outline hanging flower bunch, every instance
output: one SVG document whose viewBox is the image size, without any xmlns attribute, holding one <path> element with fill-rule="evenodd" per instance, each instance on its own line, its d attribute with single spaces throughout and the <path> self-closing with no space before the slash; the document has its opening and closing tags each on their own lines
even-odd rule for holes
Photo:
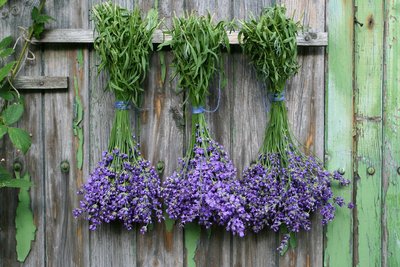
<svg viewBox="0 0 400 267">
<path fill-rule="evenodd" d="M 178 221 L 181 226 L 194 221 L 208 228 L 214 225 L 224 225 L 227 230 L 239 235 L 244 236 L 246 215 L 243 204 L 244 199 L 237 193 L 240 187 L 236 177 L 236 170 L 223 147 L 212 138 L 209 132 L 205 118 L 204 109 L 209 91 L 209 84 L 216 71 L 222 71 L 221 50 L 222 46 L 229 50 L 229 41 L 225 30 L 229 24 L 222 22 L 215 25 L 210 15 L 204 16 L 198 16 L 190 14 L 185 17 L 173 19 L 173 29 L 169 32 L 173 38 L 162 45 L 171 47 L 174 55 L 173 64 L 178 81 L 178 86 L 185 90 L 192 107 L 192 131 L 186 155 L 183 159 L 179 159 L 179 167 L 164 182 L 162 195 L 166 205 L 169 217 Z"/>
<path fill-rule="evenodd" d="M 313 156 L 306 155 L 296 146 L 289 127 L 287 111 L 285 104 L 285 93 L 284 89 L 286 81 L 298 71 L 296 34 L 300 28 L 300 24 L 286 17 L 286 9 L 282 5 L 264 9 L 259 18 L 243 22 L 239 36 L 244 51 L 249 57 L 257 72 L 259 79 L 267 84 L 267 92 L 271 104 L 269 113 L 270 117 L 265 133 L 264 141 L 259 154 L 257 161 L 244 171 L 243 184 L 243 191 L 247 202 L 246 209 L 250 217 L 248 225 L 254 232 L 258 232 L 264 228 L 269 228 L 276 232 L 280 230 L 286 233 L 278 250 L 282 252 L 286 248 L 292 233 L 296 233 L 302 230 L 311 230 L 311 213 L 320 212 L 323 225 L 334 219 L 336 206 L 341 206 L 345 205 L 343 198 L 334 196 L 331 186 L 334 180 L 338 181 L 340 186 L 347 186 L 350 182 L 337 172 L 332 173 L 326 170 L 321 162 Z M 349 207 L 353 206 L 350 202 Z"/>
<path fill-rule="evenodd" d="M 94 47 L 101 60 L 98 71 L 106 70 L 109 74 L 108 88 L 115 96 L 115 115 L 107 151 L 103 152 L 102 159 L 90 175 L 87 182 L 78 193 L 84 196 L 80 203 L 80 207 L 74 210 L 75 217 L 82 216 L 89 221 L 89 229 L 94 230 L 103 222 L 108 223 L 115 220 L 120 220 L 129 231 L 136 223 L 142 226 L 140 230 L 143 234 L 147 229 L 147 225 L 151 224 L 156 217 L 160 222 L 163 218 L 160 197 L 161 191 L 160 180 L 153 166 L 140 155 L 139 147 L 132 134 L 130 115 L 131 105 L 140 106 L 143 90 L 140 85 L 144 81 L 149 65 L 148 60 L 152 47 L 152 36 L 155 29 L 158 25 L 158 14 L 156 10 L 150 10 L 147 17 L 143 19 L 137 7 L 132 12 L 109 2 L 105 2 L 95 6 L 93 10 L 94 19 L 97 36 L 94 43 Z"/>
</svg>

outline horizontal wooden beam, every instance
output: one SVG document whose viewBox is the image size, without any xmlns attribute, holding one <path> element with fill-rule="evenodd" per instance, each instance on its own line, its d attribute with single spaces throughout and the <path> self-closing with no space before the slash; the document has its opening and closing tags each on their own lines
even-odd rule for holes
<svg viewBox="0 0 400 267">
<path fill-rule="evenodd" d="M 63 90 L 68 89 L 68 77 L 59 77 L 37 76 L 18 76 L 13 82 L 13 86 L 18 89 L 21 90 L 29 89 L 30 90 Z"/>
<path fill-rule="evenodd" d="M 77 44 L 81 43 L 85 43 L 89 44 L 94 42 L 94 31 L 86 29 L 55 29 L 45 31 L 42 39 L 32 41 L 35 43 L 73 43 Z M 297 42 L 299 46 L 327 46 L 328 40 L 328 34 L 325 32 L 306 32 L 304 33 L 299 33 L 297 37 Z M 161 30 L 156 30 L 153 37 L 153 43 L 157 44 L 161 43 L 165 40 L 171 39 L 171 36 L 163 33 Z M 235 31 L 227 33 L 231 44 L 235 45 L 239 44 L 238 35 L 239 31 Z"/>
</svg>

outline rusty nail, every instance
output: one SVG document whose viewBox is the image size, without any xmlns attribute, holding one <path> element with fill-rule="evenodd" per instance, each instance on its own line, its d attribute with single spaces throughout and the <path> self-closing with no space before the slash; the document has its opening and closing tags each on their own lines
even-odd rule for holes
<svg viewBox="0 0 400 267">
<path fill-rule="evenodd" d="M 164 161 L 158 161 L 157 165 L 156 166 L 157 172 L 159 175 L 163 175 L 162 174 L 165 168 L 165 164 Z"/>
<path fill-rule="evenodd" d="M 22 163 L 18 161 L 15 161 L 13 164 L 13 168 L 15 172 L 20 172 L 22 169 Z"/>
<path fill-rule="evenodd" d="M 397 168 L 397 172 L 400 176 L 400 167 Z"/>
<path fill-rule="evenodd" d="M 13 16 L 17 16 L 20 12 L 20 10 L 18 6 L 17 5 L 13 5 L 11 8 L 10 12 Z"/>
<path fill-rule="evenodd" d="M 367 172 L 369 175 L 373 175 L 375 173 L 375 169 L 372 167 L 368 167 Z"/>
<path fill-rule="evenodd" d="M 341 175 L 344 175 L 345 173 L 345 169 L 344 168 L 340 168 L 336 171 Z"/>
<path fill-rule="evenodd" d="M 70 169 L 70 165 L 68 161 L 66 160 L 65 160 L 61 162 L 60 167 L 62 173 L 68 173 Z"/>
</svg>

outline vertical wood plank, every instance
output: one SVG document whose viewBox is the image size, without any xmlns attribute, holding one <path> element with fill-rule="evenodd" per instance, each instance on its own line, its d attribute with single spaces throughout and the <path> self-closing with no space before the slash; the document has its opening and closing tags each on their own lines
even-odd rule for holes
<svg viewBox="0 0 400 267">
<path fill-rule="evenodd" d="M 170 83 L 169 79 L 172 73 L 170 66 L 172 59 L 172 53 L 165 51 L 155 54 L 151 58 L 150 69 L 147 80 L 144 85 L 145 93 L 143 107 L 139 117 L 140 121 L 139 126 L 141 149 L 143 156 L 156 166 L 158 162 L 164 163 L 164 170 L 159 174 L 162 181 L 177 167 L 177 157 L 183 156 L 183 126 L 176 116 L 177 111 L 181 111 L 182 95 L 175 95 L 176 83 Z M 162 224 L 156 223 L 153 229 L 144 235 L 138 234 L 137 241 L 137 266 L 184 266 L 184 258 L 183 230 L 177 226 L 167 225 L 173 221 L 162 222 Z M 176 3 L 173 1 L 162 1 L 158 6 L 159 15 L 170 13 L 170 9 L 174 9 L 177 15 L 183 14 L 183 3 Z M 142 10 L 145 11 L 152 7 L 153 3 L 143 1 L 141 4 Z M 163 82 L 162 75 L 161 57 L 164 57 L 166 77 Z M 166 25 L 171 21 L 167 18 Z"/>
<path fill-rule="evenodd" d="M 384 200 L 383 221 L 383 238 L 382 242 L 383 254 L 382 266 L 400 266 L 400 188 L 400 120 L 400 110 L 399 106 L 400 100 L 399 88 L 400 76 L 400 62 L 399 58 L 400 52 L 400 45 L 399 41 L 400 31 L 400 2 L 397 0 L 390 0 L 386 2 L 386 26 L 385 47 L 386 54 L 385 57 L 386 71 L 384 93 L 383 132 L 383 196 Z"/>
<path fill-rule="evenodd" d="M 299 147 L 307 154 L 315 155 L 321 159 L 323 158 L 324 142 L 324 84 L 325 73 L 324 69 L 325 57 L 325 49 L 321 47 L 313 48 L 299 48 L 299 63 L 301 67 L 297 75 L 292 78 L 288 83 L 286 88 L 288 95 L 288 99 L 287 103 L 289 114 L 289 120 L 291 124 L 294 135 L 303 147 Z M 302 231 L 297 236 L 297 242 L 299 245 L 294 249 L 290 249 L 280 260 L 279 266 L 322 266 L 323 258 L 323 229 L 319 214 L 315 214 L 312 219 L 311 231 L 307 232 Z M 297 20 L 303 18 L 301 22 L 305 27 L 309 27 L 313 31 L 324 31 L 325 27 L 325 1 L 306 1 L 302 2 L 291 0 L 279 0 L 280 3 L 285 5 L 287 9 L 287 15 Z"/>
<path fill-rule="evenodd" d="M 357 176 L 356 187 L 356 204 L 355 215 L 356 229 L 354 265 L 361 266 L 381 266 L 381 194 L 381 170 L 382 148 L 382 95 L 383 61 L 383 1 L 368 1 L 368 5 L 362 1 L 356 1 L 356 17 L 365 26 L 355 28 L 355 106 L 356 134 L 355 138 L 356 146 L 356 160 L 354 168 Z"/>
<path fill-rule="evenodd" d="M 72 124 L 74 113 L 73 108 L 75 89 L 67 92 L 60 92 L 44 95 L 44 122 L 43 127 L 44 137 L 45 190 L 45 207 L 46 211 L 45 222 L 45 243 L 46 251 L 45 266 L 62 266 L 68 263 L 75 266 L 88 266 L 88 237 L 87 224 L 81 220 L 75 220 L 72 215 L 73 208 L 77 207 L 79 197 L 76 194 L 78 186 L 82 184 L 82 173 L 77 170 L 76 157 L 76 151 L 77 141 L 74 137 Z M 47 47 L 43 55 L 43 74 L 51 76 L 59 75 L 75 77 L 82 90 L 87 90 L 87 78 L 77 65 L 77 51 L 61 47 Z M 58 19 L 48 27 L 55 28 L 79 28 L 87 26 L 87 17 L 86 6 L 81 1 L 73 0 L 60 2 L 49 0 L 46 4 L 46 13 Z M 60 163 L 65 160 L 71 165 L 68 173 L 62 173 L 60 169 Z M 81 96 L 84 106 L 87 102 L 87 94 L 82 94 Z M 69 88 L 74 88 L 74 78 L 69 80 Z"/>
<path fill-rule="evenodd" d="M 263 140 L 267 116 L 265 104 L 266 95 L 264 93 L 262 84 L 257 81 L 256 75 L 246 56 L 242 54 L 240 48 L 231 55 L 232 63 L 232 72 L 227 75 L 232 82 L 230 88 L 231 114 L 231 155 L 238 170 L 238 176 L 241 177 L 243 169 L 250 165 L 251 161 L 257 158 L 259 149 Z M 257 234 L 250 234 L 244 238 L 234 237 L 232 239 L 231 266 L 278 266 L 279 262 L 279 255 L 276 250 L 278 246 L 278 235 L 271 231 L 265 230 Z M 263 0 L 265 1 L 233 1 L 233 16 L 238 19 L 248 19 L 251 12 L 257 17 L 262 9 L 275 3 L 275 1 Z"/>
<path fill-rule="evenodd" d="M 89 172 L 86 173 L 86 180 L 88 175 L 95 167 L 97 163 L 101 158 L 101 152 L 107 150 L 110 133 L 114 116 L 114 96 L 108 92 L 104 92 L 109 76 L 105 73 L 97 74 L 97 67 L 99 60 L 94 50 L 91 50 L 89 58 L 90 64 L 89 84 L 90 92 L 89 102 L 90 104 L 90 130 L 90 148 L 89 153 L 90 157 Z M 104 224 L 95 231 L 90 233 L 90 266 L 137 266 L 136 249 L 136 235 L 135 230 L 128 231 L 118 222 L 110 224 Z M 129 9 L 133 9 L 134 1 L 120 0 L 114 2 L 122 7 Z M 95 5 L 104 1 L 96 0 L 88 1 L 89 11 Z M 134 126 L 134 111 L 131 112 L 132 124 Z M 93 22 L 90 20 L 90 27 L 94 28 Z"/>
<path fill-rule="evenodd" d="M 344 197 L 346 201 L 352 201 L 353 179 L 353 163 L 352 158 L 353 136 L 353 70 L 354 66 L 353 61 L 354 58 L 353 53 L 353 27 L 354 23 L 353 6 L 353 2 L 334 0 L 328 2 L 327 13 L 327 24 L 329 32 L 328 57 L 328 61 L 327 65 L 328 71 L 326 95 L 325 122 L 325 153 L 326 165 L 329 170 L 343 169 L 346 178 L 352 181 L 349 187 L 345 188 L 340 188 L 335 187 L 333 192 Z M 328 224 L 326 231 L 324 262 L 324 266 L 352 266 L 353 260 L 353 226 L 352 211 L 341 208 L 337 210 L 334 221 Z M 340 115 L 337 114 L 340 109 Z"/>
<path fill-rule="evenodd" d="M 37 228 L 35 239 L 31 244 L 31 250 L 23 264 L 17 262 L 15 235 L 15 210 L 18 202 L 17 198 L 18 190 L 14 189 L 2 189 L 0 195 L 0 215 L 0 266 L 17 266 L 21 265 L 30 266 L 44 266 L 44 230 L 43 181 L 43 146 L 41 126 L 42 126 L 42 95 L 39 93 L 25 95 L 25 111 L 23 116 L 16 126 L 27 131 L 32 134 L 32 146 L 26 155 L 16 152 L 9 142 L 3 143 L 0 151 L 7 151 L 7 156 L 0 158 L 5 158 L 11 171 L 14 160 L 20 161 L 23 166 L 23 173 L 28 172 L 34 185 L 30 190 L 31 200 L 31 206 L 34 217 L 34 222 Z M 3 18 L 0 26 L 1 38 L 11 34 L 15 41 L 18 37 L 21 31 L 16 26 L 28 27 L 31 23 L 30 14 L 32 7 L 32 3 L 12 2 L 11 1 L 0 10 L 0 12 L 9 15 Z M 21 75 L 41 75 L 41 52 L 31 47 L 35 54 L 36 61 L 27 61 L 19 73 Z M 20 11 L 14 15 L 10 14 L 10 9 L 15 6 Z M 21 43 L 17 47 L 17 54 L 21 47 Z M 3 222 L 7 222 L 6 226 Z"/>
</svg>

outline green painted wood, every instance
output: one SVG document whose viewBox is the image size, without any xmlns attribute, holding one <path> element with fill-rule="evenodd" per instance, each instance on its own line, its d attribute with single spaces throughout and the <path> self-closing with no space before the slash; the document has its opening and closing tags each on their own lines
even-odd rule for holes
<svg viewBox="0 0 400 267">
<path fill-rule="evenodd" d="M 400 266 L 400 168 L 400 110 L 399 106 L 400 100 L 399 88 L 400 76 L 400 45 L 399 41 L 400 31 L 399 23 L 400 19 L 400 0 L 390 0 L 386 2 L 387 33 L 385 51 L 386 49 L 386 81 L 384 95 L 383 132 L 383 168 L 384 216 L 383 221 L 384 225 L 383 252 L 383 266 Z"/>
<path fill-rule="evenodd" d="M 354 215 L 355 224 L 354 257 L 354 265 L 363 267 L 372 266 L 381 266 L 381 185 L 382 135 L 382 91 L 383 69 L 383 34 L 384 30 L 383 11 L 383 0 L 376 1 L 356 1 L 357 11 L 355 15 L 364 26 L 355 26 L 355 119 L 356 127 L 355 136 L 356 162 L 354 162 L 354 171 L 358 178 L 355 182 L 356 192 L 356 207 Z"/>
<path fill-rule="evenodd" d="M 352 134 L 353 124 L 353 26 L 354 17 L 353 16 L 353 5 L 352 1 L 330 0 L 327 6 L 327 22 L 329 34 L 328 53 L 328 61 L 327 86 L 325 98 L 325 151 L 326 167 L 330 170 L 335 170 L 342 168 L 345 172 L 346 178 L 352 180 L 353 172 L 352 154 L 353 138 Z M 352 211 L 345 209 L 339 209 L 336 213 L 336 219 L 326 227 L 324 259 L 324 266 L 342 266 L 340 267 L 352 266 L 353 258 L 353 228 Z M 348 188 L 344 189 L 335 186 L 334 193 L 342 195 L 346 201 L 352 201 L 352 191 L 353 185 L 351 184 Z"/>
</svg>

